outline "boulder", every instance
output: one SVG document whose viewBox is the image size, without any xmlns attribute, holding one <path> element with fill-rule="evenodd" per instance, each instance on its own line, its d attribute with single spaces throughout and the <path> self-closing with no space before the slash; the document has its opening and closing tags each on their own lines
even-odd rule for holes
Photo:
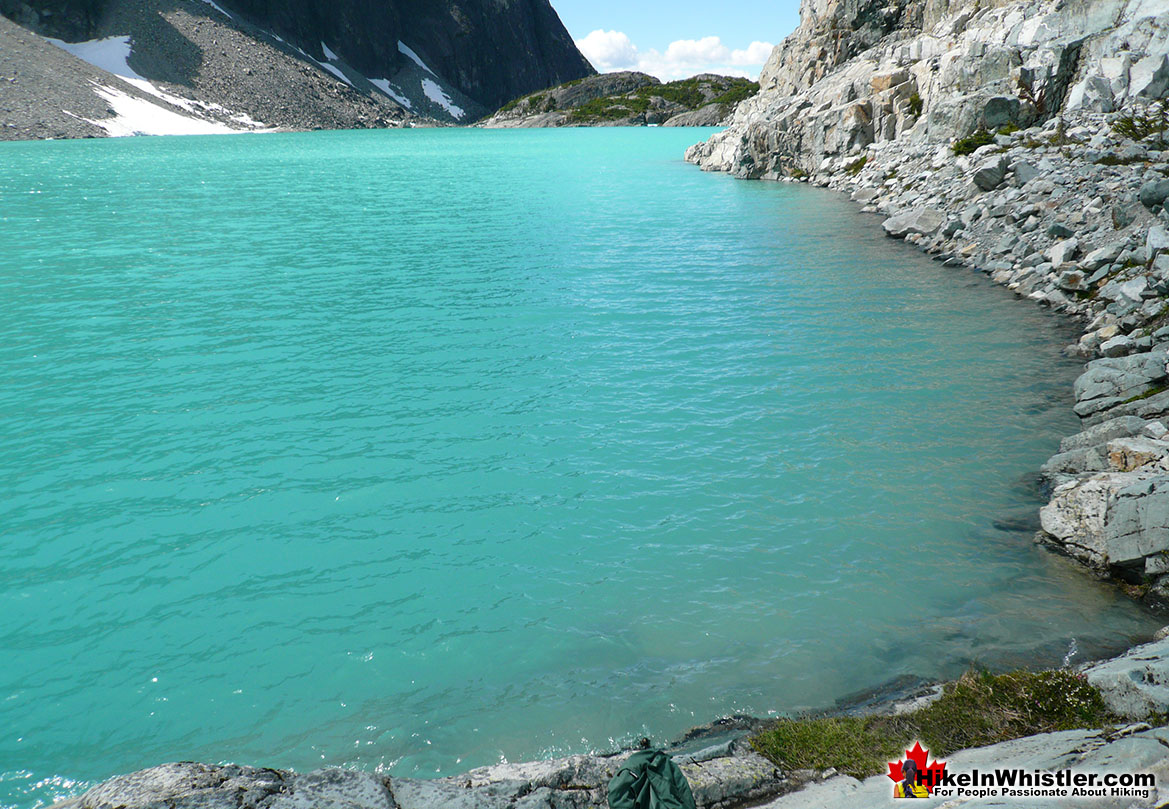
<svg viewBox="0 0 1169 809">
<path fill-rule="evenodd" d="M 1106 357 L 1118 357 L 1125 356 L 1130 353 L 1133 340 L 1126 335 L 1119 335 L 1106 341 L 1100 345 L 1100 353 Z"/>
<path fill-rule="evenodd" d="M 293 775 L 286 780 L 285 791 L 276 795 L 265 805 L 264 809 L 318 809 L 323 806 L 332 809 L 397 809 L 397 805 L 383 779 L 372 773 L 339 768 L 329 768 L 301 775 Z"/>
<path fill-rule="evenodd" d="M 1113 499 L 1108 505 L 1108 512 L 1103 539 L 1103 547 L 1111 566 L 1128 566 L 1139 562 L 1139 571 L 1144 572 L 1144 558 L 1169 551 L 1169 476 L 1163 472 L 1155 477 L 1135 481 L 1116 491 Z"/>
<path fill-rule="evenodd" d="M 1040 172 L 1038 168 L 1031 163 L 1026 161 L 1019 161 L 1013 167 L 1013 171 L 1018 185 L 1023 186 L 1040 176 Z"/>
<path fill-rule="evenodd" d="M 1000 155 L 988 159 L 979 164 L 973 175 L 973 181 L 982 191 L 991 191 L 1000 186 L 1005 179 L 1009 164 L 1006 157 Z"/>
<path fill-rule="evenodd" d="M 1082 670 L 1089 683 L 1099 690 L 1109 710 L 1123 718 L 1141 720 L 1169 712 L 1169 638 L 1134 648 L 1121 657 L 1088 666 Z"/>
<path fill-rule="evenodd" d="M 943 227 L 947 221 L 946 215 L 937 209 L 927 207 L 923 207 L 890 217 L 884 221 L 883 226 L 888 236 L 896 238 L 903 238 L 910 234 L 918 234 L 924 236 L 931 236 Z"/>
<path fill-rule="evenodd" d="M 1080 245 L 1077 239 L 1072 238 L 1063 240 L 1055 244 L 1048 252 L 1048 257 L 1054 267 L 1058 267 L 1076 257 L 1080 250 Z"/>
<path fill-rule="evenodd" d="M 1100 248 L 1091 252 L 1085 257 L 1081 263 L 1089 272 L 1094 272 L 1102 267 L 1115 263 L 1119 258 L 1124 249 L 1122 243 L 1116 243 Z"/>
<path fill-rule="evenodd" d="M 1066 478 L 1090 472 L 1104 472 L 1110 470 L 1107 448 L 1103 445 L 1075 449 L 1055 455 L 1042 466 L 1040 472 L 1041 479 L 1050 483 L 1063 484 Z"/>
<path fill-rule="evenodd" d="M 1142 436 L 1115 439 L 1107 445 L 1109 468 L 1119 472 L 1131 472 L 1169 457 L 1169 443 Z"/>
<path fill-rule="evenodd" d="M 1090 415 L 1083 417 L 1085 425 L 1089 427 L 1111 419 L 1126 416 L 1134 416 L 1146 420 L 1161 418 L 1169 415 L 1169 390 L 1127 403 L 1118 403 L 1107 411 L 1098 410 Z"/>
<path fill-rule="evenodd" d="M 1149 285 L 1148 278 L 1144 276 L 1140 276 L 1123 283 L 1119 285 L 1119 289 L 1120 297 L 1139 304 L 1145 297 L 1149 290 Z"/>
<path fill-rule="evenodd" d="M 1169 550 L 1169 476 L 1163 472 L 1110 472 L 1068 482 L 1056 488 L 1050 503 L 1041 510 L 1041 525 L 1044 532 L 1068 554 L 1089 565 L 1126 577 L 1135 575 L 1138 580 L 1143 573 L 1146 558 Z"/>
<path fill-rule="evenodd" d="M 1085 292 L 1090 288 L 1083 270 L 1071 269 L 1062 272 L 1057 281 L 1057 286 L 1061 289 L 1074 292 Z"/>
<path fill-rule="evenodd" d="M 1163 179 L 1150 181 L 1141 186 L 1139 193 L 1139 198 L 1142 204 L 1147 208 L 1152 209 L 1165 203 L 1166 199 L 1169 199 L 1169 179 Z"/>
<path fill-rule="evenodd" d="M 1146 421 L 1136 416 L 1124 416 L 1095 425 L 1080 433 L 1062 440 L 1060 447 L 1062 453 L 1092 447 L 1102 447 L 1114 439 L 1135 436 L 1139 434 L 1146 425 Z"/>
<path fill-rule="evenodd" d="M 71 803 L 79 809 L 104 809 L 108 807 L 147 807 L 166 806 L 178 809 L 239 809 L 245 792 L 253 806 L 268 797 L 283 792 L 291 773 L 234 766 L 219 766 L 185 762 L 167 764 L 114 778 L 91 789 Z"/>
<path fill-rule="evenodd" d="M 1164 251 L 1169 251 L 1169 231 L 1164 227 L 1160 225 L 1154 225 L 1149 228 L 1146 238 L 1145 252 L 1146 262 L 1151 262 Z"/>
<path fill-rule="evenodd" d="M 1082 416 L 1093 414 L 1147 392 L 1169 379 L 1166 364 L 1169 355 L 1163 350 L 1123 357 L 1102 359 L 1090 363 L 1086 372 L 1076 380 L 1074 388 L 1077 402 L 1076 412 Z"/>
</svg>

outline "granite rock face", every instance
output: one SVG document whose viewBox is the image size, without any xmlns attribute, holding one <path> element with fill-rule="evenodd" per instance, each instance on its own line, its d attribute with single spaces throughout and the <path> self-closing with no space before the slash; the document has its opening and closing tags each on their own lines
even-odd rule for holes
<svg viewBox="0 0 1169 809">
<path fill-rule="evenodd" d="M 1162 0 L 1084 0 L 1072 4 L 1047 0 L 1015 0 L 987 5 L 971 1 L 896 0 L 892 3 L 867 3 L 856 0 L 803 0 L 800 28 L 774 50 L 760 78 L 761 94 L 738 109 L 728 129 L 691 149 L 686 158 L 708 170 L 726 171 L 745 178 L 774 178 L 812 173 L 826 159 L 854 155 L 869 146 L 904 139 L 939 144 L 983 130 L 1039 125 L 1064 111 L 1112 112 L 1134 102 L 1161 98 L 1169 88 L 1169 5 Z M 978 184 L 985 192 L 999 175 L 998 168 L 979 168 Z"/>
</svg>

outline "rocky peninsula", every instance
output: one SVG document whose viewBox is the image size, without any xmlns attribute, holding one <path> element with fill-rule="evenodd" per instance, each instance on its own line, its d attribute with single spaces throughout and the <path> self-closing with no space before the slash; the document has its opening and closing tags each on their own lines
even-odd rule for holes
<svg viewBox="0 0 1169 809">
<path fill-rule="evenodd" d="M 486 128 L 544 128 L 570 126 L 716 126 L 726 120 L 740 102 L 755 95 L 759 85 L 746 79 L 708 74 L 666 83 L 641 72 L 616 72 L 576 80 L 516 99 L 479 124 Z"/>
</svg>

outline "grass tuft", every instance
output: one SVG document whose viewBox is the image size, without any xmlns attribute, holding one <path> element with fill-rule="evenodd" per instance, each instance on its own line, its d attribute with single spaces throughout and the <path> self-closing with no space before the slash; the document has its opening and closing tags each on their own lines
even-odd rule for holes
<svg viewBox="0 0 1169 809">
<path fill-rule="evenodd" d="M 942 698 L 929 706 L 901 716 L 834 717 L 780 720 L 751 738 L 755 750 L 782 768 L 824 770 L 832 768 L 859 779 L 886 772 L 888 763 L 900 759 L 912 742 L 919 741 L 938 759 L 962 749 L 984 746 L 1035 734 L 1075 729 L 1105 727 L 1119 720 L 1109 713 L 1099 692 L 1081 676 L 1066 671 L 1018 672 L 996 675 L 983 671 L 971 671 L 946 686 Z"/>
<path fill-rule="evenodd" d="M 1129 398 L 1120 404 L 1131 404 L 1137 402 L 1146 400 L 1169 390 L 1169 385 L 1156 386 L 1145 392 Z"/>
<path fill-rule="evenodd" d="M 851 176 L 857 176 L 863 169 L 868 161 L 868 155 L 865 155 L 845 167 L 845 172 Z"/>
</svg>

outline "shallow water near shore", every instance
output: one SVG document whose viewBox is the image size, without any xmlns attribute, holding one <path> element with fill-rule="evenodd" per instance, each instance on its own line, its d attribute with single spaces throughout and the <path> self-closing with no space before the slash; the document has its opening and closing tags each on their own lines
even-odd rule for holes
<svg viewBox="0 0 1169 809">
<path fill-rule="evenodd" d="M 950 677 L 969 665 L 1057 665 L 1073 648 L 1078 661 L 1146 636 L 1160 623 L 1068 562 L 1031 544 L 1038 499 L 1028 480 L 1076 424 L 1069 402 L 1079 364 L 1060 357 L 1069 327 L 967 270 L 948 270 L 882 235 L 878 221 L 833 192 L 705 175 L 679 158 L 704 130 L 608 129 L 548 131 L 423 130 L 0 145 L 0 615 L 0 806 L 30 807 L 111 775 L 173 760 L 229 761 L 302 770 L 341 763 L 416 778 L 452 774 L 481 764 L 608 748 L 644 733 L 663 740 L 722 715 L 813 709 L 901 676 Z"/>
</svg>

